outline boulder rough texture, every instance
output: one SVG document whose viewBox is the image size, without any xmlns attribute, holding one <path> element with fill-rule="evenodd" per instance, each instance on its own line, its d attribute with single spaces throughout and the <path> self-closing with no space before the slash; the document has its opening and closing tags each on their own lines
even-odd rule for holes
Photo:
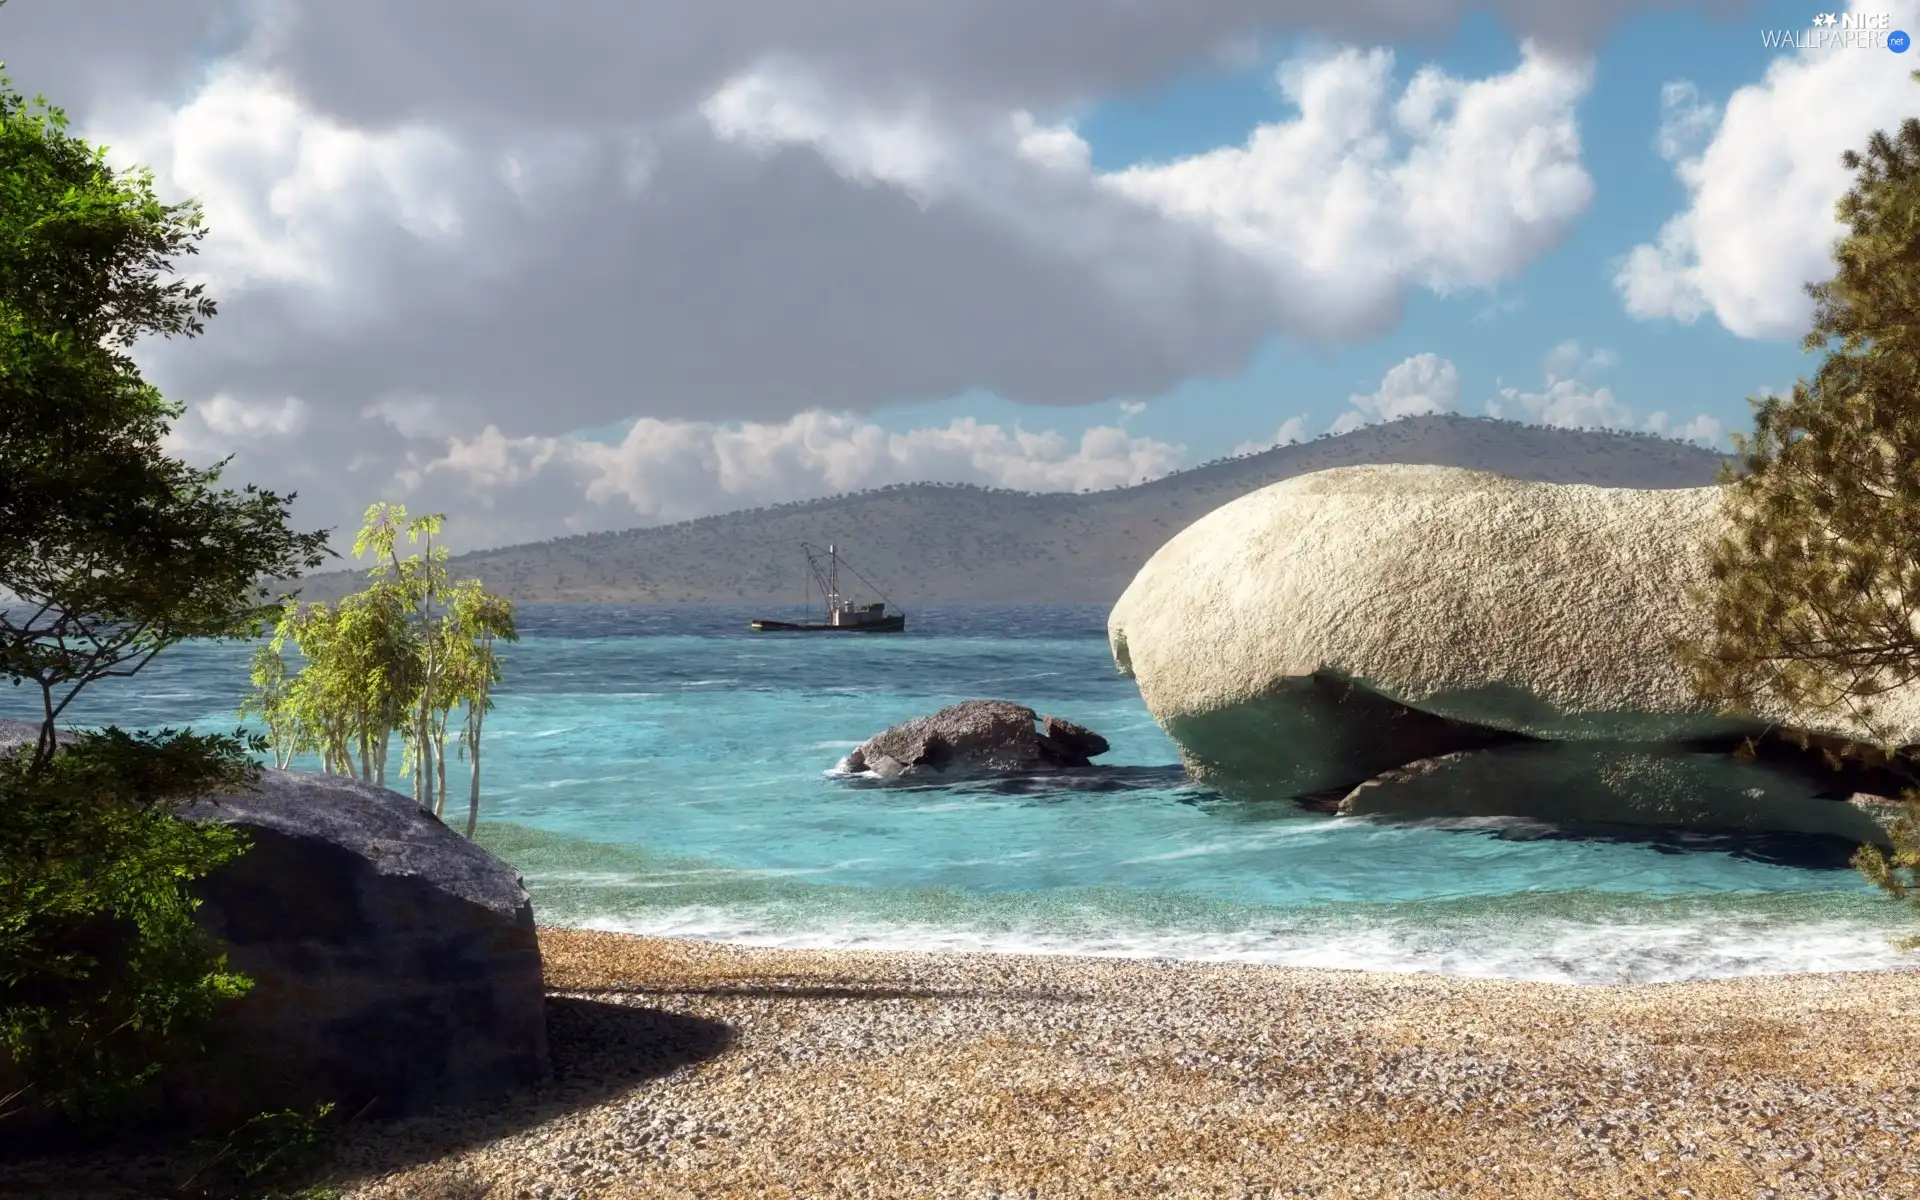
<svg viewBox="0 0 1920 1200">
<path fill-rule="evenodd" d="M 1808 776 L 1755 761 L 1648 744 L 1526 742 L 1411 762 L 1358 785 L 1337 804 L 1339 814 L 1414 817 L 1528 816 L 1564 821 L 1763 832 L 1798 832 L 1883 843 L 1899 805 L 1877 794 L 1831 795 Z"/>
<path fill-rule="evenodd" d="M 181 812 L 187 820 L 216 820 L 242 828 L 253 844 L 245 854 L 200 882 L 199 924 L 229 947 L 229 963 L 256 982 L 221 1021 L 221 1041 L 211 1060 L 168 1082 L 171 1117 L 213 1126 L 269 1110 L 332 1101 L 349 1114 L 370 1103 L 372 1114 L 403 1115 L 441 1104 L 478 1100 L 545 1080 L 549 1070 L 542 970 L 530 898 L 513 868 L 458 835 L 398 792 L 337 776 L 267 769 L 254 791 L 195 803 Z M 32 739 L 32 725 L 0 721 L 0 749 Z"/>
<path fill-rule="evenodd" d="M 1231 795 L 1270 797 L 1336 794 L 1408 763 L 1529 742 L 1667 745 L 1739 737 L 1779 724 L 1844 738 L 1861 734 L 1842 717 L 1764 707 L 1755 720 L 1728 718 L 1696 695 L 1672 648 L 1705 635 L 1708 613 L 1688 593 L 1705 579 L 1705 548 L 1723 527 L 1718 488 L 1643 490 L 1535 483 L 1447 467 L 1382 465 L 1328 470 L 1288 480 L 1228 503 L 1176 535 L 1148 561 L 1109 615 L 1110 647 L 1119 670 L 1135 679 L 1150 712 L 1175 741 L 1192 776 Z M 1886 698 L 1885 714 L 1920 741 L 1920 688 Z"/>
<path fill-rule="evenodd" d="M 1109 750 L 1108 742 L 1095 732 L 1057 717 L 1046 717 L 1044 733 L 1035 726 L 1040 719 L 1032 708 L 1001 700 L 969 700 L 892 727 L 868 739 L 842 759 L 841 769 L 850 773 L 870 772 L 883 779 L 933 774 L 957 777 L 1090 767 L 1092 758 Z"/>
</svg>

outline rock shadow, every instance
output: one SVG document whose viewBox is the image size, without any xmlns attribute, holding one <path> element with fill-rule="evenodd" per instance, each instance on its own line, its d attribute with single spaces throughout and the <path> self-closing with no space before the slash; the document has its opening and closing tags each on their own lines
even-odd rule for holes
<svg viewBox="0 0 1920 1200">
<path fill-rule="evenodd" d="M 549 995 L 546 1004 L 552 1075 L 551 1081 L 476 1103 L 443 1107 L 401 1118 L 349 1120 L 329 1154 L 321 1179 L 338 1186 L 429 1163 L 600 1103 L 630 1088 L 721 1055 L 735 1043 L 734 1029 L 722 1022 L 609 999 Z M 121 1146 L 77 1148 L 61 1153 L 0 1158 L 0 1196 L 71 1197 L 75 1200 L 183 1200 L 205 1194 L 182 1186 L 207 1153 L 144 1138 Z"/>
<path fill-rule="evenodd" d="M 869 986 L 817 985 L 764 983 L 693 986 L 648 987 L 640 985 L 570 989 L 575 994 L 583 996 L 691 996 L 750 999 L 855 1000 L 880 1001 L 909 1000 L 993 1000 L 1062 1002 L 1081 998 L 1063 993 L 999 989 L 988 991 L 964 989 L 913 988 L 882 985 Z"/>
<path fill-rule="evenodd" d="M 412 1117 L 369 1122 L 344 1140 L 333 1159 L 332 1174 L 339 1179 L 363 1178 L 417 1166 L 524 1131 L 579 1110 L 595 1106 L 633 1087 L 723 1055 L 735 1043 L 735 1031 L 724 1022 L 667 1011 L 634 1002 L 556 994 L 547 998 L 549 1047 L 554 1077 L 548 1083 L 484 1103 L 442 1109 Z"/>
<path fill-rule="evenodd" d="M 1180 765 L 1122 766 L 1093 766 L 1024 773 L 943 777 L 924 775 L 888 779 L 863 775 L 846 777 L 846 785 L 860 789 L 909 794 L 942 793 L 963 795 L 1062 798 L 1085 794 L 1104 794 L 1148 790 L 1179 790 L 1196 788 Z"/>
<path fill-rule="evenodd" d="M 1576 841 L 1639 845 L 1667 855 L 1714 853 L 1764 865 L 1821 870 L 1849 870 L 1859 844 L 1851 839 L 1823 834 L 1768 831 L 1720 830 L 1573 822 L 1541 822 L 1529 820 L 1511 825 L 1476 830 L 1503 841 Z"/>
</svg>

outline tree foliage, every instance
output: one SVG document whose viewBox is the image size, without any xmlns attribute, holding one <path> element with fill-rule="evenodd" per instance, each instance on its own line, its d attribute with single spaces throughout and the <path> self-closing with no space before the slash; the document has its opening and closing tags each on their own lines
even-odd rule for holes
<svg viewBox="0 0 1920 1200">
<path fill-rule="evenodd" d="M 176 817 L 186 801 L 244 786 L 254 767 L 245 740 L 166 731 L 149 737 L 108 729 L 58 747 L 54 722 L 89 683 L 135 674 L 157 653 L 184 638 L 246 636 L 267 610 L 263 577 L 289 578 L 320 562 L 325 536 L 290 531 L 287 496 L 219 487 L 220 468 L 198 469 L 167 456 L 162 442 L 179 410 L 143 379 L 127 350 L 144 336 L 194 336 L 215 308 L 198 285 L 173 277 L 174 260 L 193 253 L 204 229 L 194 204 L 162 204 L 146 172 L 112 170 L 101 150 L 67 133 L 65 115 L 39 98 L 28 102 L 0 77 L 0 676 L 37 688 L 40 726 L 34 747 L 0 754 L 0 1072 L 0 1108 L 100 1116 L 138 1092 L 167 1062 L 195 1047 L 215 1009 L 245 986 L 193 921 L 192 883 L 244 848 L 234 829 Z"/>
<path fill-rule="evenodd" d="M 467 836 L 473 836 L 480 804 L 482 730 L 502 671 L 495 644 L 518 639 L 511 603 L 487 591 L 477 580 L 449 583 L 445 547 L 433 544 L 445 519 L 443 513 L 410 518 L 404 506 L 379 503 L 370 507 L 354 547 L 356 556 L 373 558 L 369 587 L 334 604 L 316 603 L 286 607 L 271 641 L 255 652 L 252 693 L 241 712 L 261 719 L 279 765 L 286 766 L 303 753 L 317 756 L 323 770 L 384 784 L 393 733 L 402 734 L 401 772 L 412 779 L 415 802 L 444 819 L 448 793 L 448 739 L 454 733 L 456 755 L 469 761 Z M 296 674 L 287 674 L 285 652 L 290 645 L 303 662 Z M 402 544 L 420 545 L 420 552 L 402 556 Z"/>
<path fill-rule="evenodd" d="M 161 440 L 180 411 L 142 378 L 126 349 L 142 336 L 196 335 L 215 309 L 201 287 L 172 277 L 174 258 L 193 254 L 205 230 L 194 203 L 162 204 L 146 171 L 115 172 L 99 149 L 67 133 L 65 114 L 41 100 L 25 101 L 0 76 L 0 413 L 0 591 L 16 599 L 0 611 L 0 674 L 38 687 L 43 727 L 36 758 L 52 756 L 54 722 L 84 687 L 100 679 L 133 675 L 164 647 L 189 638 L 249 636 L 269 610 L 268 578 L 291 578 L 323 561 L 325 534 L 298 534 L 288 528 L 289 495 L 218 486 L 224 464 L 199 469 L 166 455 Z"/>
<path fill-rule="evenodd" d="M 52 1108 L 81 1119 L 104 1116 L 129 1103 L 162 1069 L 196 1052 L 220 1003 L 244 992 L 248 981 L 226 968 L 224 953 L 204 936 L 191 918 L 196 904 L 186 886 L 245 850 L 240 832 L 222 824 L 182 822 L 175 814 L 190 800 L 246 787 L 252 764 L 238 738 L 166 730 L 149 738 L 111 729 L 82 735 L 44 766 L 25 754 L 0 755 L 0 1019 L 0 1045 L 13 1065 L 15 1095 L 0 1097 L 0 1115 Z"/>
<path fill-rule="evenodd" d="M 1682 652 L 1702 693 L 1749 712 L 1779 701 L 1804 714 L 1853 726 L 1861 738 L 1840 752 L 1871 758 L 1914 780 L 1915 748 L 1884 705 L 1888 695 L 1920 683 L 1920 120 L 1907 119 L 1894 135 L 1876 131 L 1863 151 L 1841 156 L 1856 182 L 1836 207 L 1847 232 L 1835 247 L 1836 272 L 1828 282 L 1808 285 L 1815 314 L 1804 348 L 1828 351 L 1812 381 L 1797 381 L 1789 397 L 1769 396 L 1755 402 L 1754 435 L 1735 438 L 1743 471 L 1723 473 L 1722 488 L 1730 525 L 1710 555 L 1711 638 Z M 1920 812 L 1909 790 L 1907 816 L 1893 831 L 1893 855 L 1865 846 L 1854 861 L 1896 897 L 1908 898 L 1920 866 Z"/>
</svg>

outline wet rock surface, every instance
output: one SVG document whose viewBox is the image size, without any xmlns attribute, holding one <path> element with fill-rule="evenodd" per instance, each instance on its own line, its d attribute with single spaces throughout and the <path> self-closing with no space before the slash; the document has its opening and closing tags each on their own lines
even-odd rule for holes
<svg viewBox="0 0 1920 1200">
<path fill-rule="evenodd" d="M 960 779 L 1090 768 L 1093 758 L 1111 749 L 1106 739 L 1084 727 L 1055 716 L 1041 717 L 1031 708 L 1004 700 L 969 700 L 892 727 L 868 739 L 844 758 L 840 768 L 850 774 L 868 773 L 881 779 Z"/>
</svg>

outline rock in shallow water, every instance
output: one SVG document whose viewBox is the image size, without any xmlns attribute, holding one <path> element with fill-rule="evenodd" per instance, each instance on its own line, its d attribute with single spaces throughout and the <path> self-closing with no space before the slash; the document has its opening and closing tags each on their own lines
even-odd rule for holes
<svg viewBox="0 0 1920 1200">
<path fill-rule="evenodd" d="M 892 727 L 868 739 L 842 760 L 841 768 L 851 773 L 869 772 L 883 779 L 934 774 L 948 778 L 1090 767 L 1092 758 L 1110 750 L 1107 741 L 1095 732 L 1061 718 L 1046 716 L 1044 733 L 1035 726 L 1040 719 L 1032 708 L 1001 700 L 969 700 Z"/>
<path fill-rule="evenodd" d="M 1337 805 L 1338 814 L 1427 818 L 1517 816 L 1560 822 L 1601 823 L 1760 833 L 1792 831 L 1889 845 L 1887 829 L 1899 806 L 1882 796 L 1832 794 L 1817 776 L 1754 760 L 1675 747 L 1611 743 L 1530 741 L 1420 760 L 1381 774 L 1355 787 Z"/>
</svg>

